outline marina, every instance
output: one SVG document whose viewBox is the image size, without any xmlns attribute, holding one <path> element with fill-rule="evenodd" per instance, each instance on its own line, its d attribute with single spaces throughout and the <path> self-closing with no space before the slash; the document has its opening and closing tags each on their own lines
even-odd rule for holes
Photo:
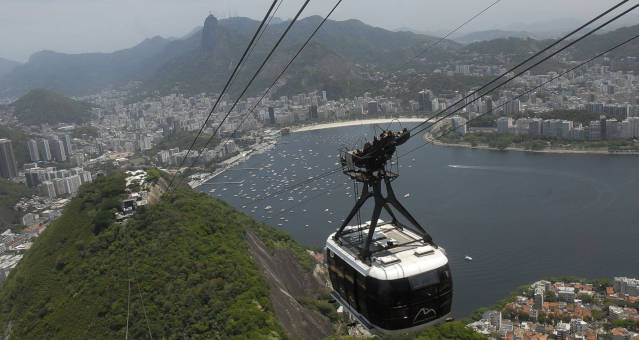
<svg viewBox="0 0 639 340">
<path fill-rule="evenodd" d="M 639 167 L 639 158 L 602 155 L 580 155 L 536 154 L 448 148 L 431 145 L 398 160 L 400 178 L 393 183 L 397 195 L 439 245 L 446 247 L 455 284 L 453 316 L 465 316 L 477 308 L 494 303 L 518 286 L 548 276 L 575 275 L 585 277 L 639 276 L 639 259 L 633 253 L 639 232 L 635 226 L 639 216 L 634 205 L 639 184 L 636 171 Z M 337 229 L 353 204 L 361 187 L 357 187 L 340 172 L 286 191 L 291 186 L 335 168 L 340 148 L 354 146 L 364 138 L 371 139 L 375 130 L 373 126 L 355 126 L 295 133 L 281 137 L 276 145 L 265 153 L 255 155 L 236 166 L 240 168 L 261 168 L 253 171 L 227 171 L 197 189 L 221 198 L 260 221 L 287 232 L 304 245 L 318 247 Z M 405 149 L 410 150 L 423 143 L 415 138 L 406 143 Z M 263 193 L 274 193 L 282 190 L 282 195 L 265 198 Z M 244 180 L 243 184 L 220 185 L 216 182 L 237 182 Z M 362 223 L 371 217 L 367 213 L 361 217 Z M 466 260 L 464 256 L 472 256 L 473 261 Z"/>
</svg>

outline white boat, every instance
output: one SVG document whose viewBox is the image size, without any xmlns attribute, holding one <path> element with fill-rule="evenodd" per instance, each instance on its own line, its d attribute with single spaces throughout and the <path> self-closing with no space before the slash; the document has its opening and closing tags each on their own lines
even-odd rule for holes
<svg viewBox="0 0 639 340">
<path fill-rule="evenodd" d="M 410 197 L 410 193 L 408 193 L 403 196 L 405 198 L 406 198 Z"/>
<path fill-rule="evenodd" d="M 473 259 L 473 258 L 467 255 L 466 255 L 464 259 L 467 261 L 472 261 Z"/>
</svg>

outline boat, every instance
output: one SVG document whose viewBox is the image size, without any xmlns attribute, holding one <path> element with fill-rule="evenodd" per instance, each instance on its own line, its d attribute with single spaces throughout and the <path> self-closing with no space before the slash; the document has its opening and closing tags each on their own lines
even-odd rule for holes
<svg viewBox="0 0 639 340">
<path fill-rule="evenodd" d="M 403 196 L 405 198 L 406 198 L 410 197 L 410 193 L 408 193 Z"/>
<path fill-rule="evenodd" d="M 473 258 L 467 255 L 464 257 L 465 260 L 471 262 L 469 261 L 473 261 Z"/>
</svg>

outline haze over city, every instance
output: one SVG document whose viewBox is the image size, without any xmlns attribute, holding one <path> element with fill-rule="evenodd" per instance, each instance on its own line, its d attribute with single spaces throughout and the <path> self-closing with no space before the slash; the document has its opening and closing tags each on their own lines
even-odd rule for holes
<svg viewBox="0 0 639 340">
<path fill-rule="evenodd" d="M 639 340 L 639 210 L 639 0 L 437 0 L 55 0 L 0 0 L 0 335 L 5 339 L 220 339 Z"/>
<path fill-rule="evenodd" d="M 189 33 L 202 22 L 203 18 L 210 12 L 220 18 L 240 15 L 259 20 L 268 6 L 269 0 L 221 0 L 209 1 L 199 0 L 177 1 L 162 0 L 108 1 L 55 0 L 0 0 L 0 57 L 24 63 L 32 53 L 42 50 L 50 50 L 66 53 L 107 52 L 131 47 L 144 39 L 159 35 L 165 37 L 179 37 Z M 389 29 L 407 29 L 434 34 L 441 34 L 460 24 L 493 1 L 461 0 L 446 1 L 398 0 L 390 1 L 376 0 L 346 0 L 332 17 L 336 20 L 357 19 L 369 24 Z M 494 29 L 531 31 L 557 34 L 574 27 L 581 21 L 610 6 L 615 1 L 607 0 L 570 0 L 552 1 L 504 0 L 499 5 L 465 28 L 458 35 L 475 31 Z M 301 4 L 302 0 L 288 0 L 278 13 L 278 17 L 290 19 Z M 311 2 L 304 15 L 325 15 L 332 5 L 328 2 Z"/>
</svg>

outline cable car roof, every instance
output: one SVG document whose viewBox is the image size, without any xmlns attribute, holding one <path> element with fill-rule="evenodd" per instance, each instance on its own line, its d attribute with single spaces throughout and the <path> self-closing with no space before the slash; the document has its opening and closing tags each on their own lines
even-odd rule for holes
<svg viewBox="0 0 639 340">
<path fill-rule="evenodd" d="M 348 264 L 363 275 L 382 280 L 393 280 L 412 276 L 439 268 L 447 264 L 448 260 L 445 253 L 441 247 L 437 248 L 425 243 L 422 237 L 405 228 L 401 229 L 390 223 L 385 223 L 380 219 L 371 244 L 372 255 L 370 265 L 358 259 L 359 247 L 363 246 L 370 221 L 360 227 L 356 226 L 349 226 L 345 228 L 345 235 L 341 236 L 344 241 L 341 246 L 333 239 L 332 235 L 328 237 L 326 246 Z"/>
</svg>

